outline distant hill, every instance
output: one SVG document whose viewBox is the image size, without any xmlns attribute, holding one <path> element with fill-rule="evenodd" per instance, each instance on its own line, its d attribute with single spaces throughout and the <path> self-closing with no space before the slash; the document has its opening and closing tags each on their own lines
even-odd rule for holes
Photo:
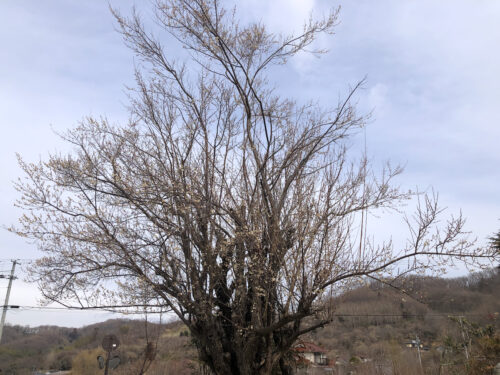
<svg viewBox="0 0 500 375">
<path fill-rule="evenodd" d="M 497 268 L 483 272 L 470 274 L 466 277 L 447 279 L 432 277 L 409 277 L 401 282 L 398 289 L 376 282 L 344 294 L 332 302 L 335 308 L 336 320 L 331 324 L 311 334 L 308 339 L 330 350 L 328 354 L 330 358 L 340 358 L 348 361 L 354 357 L 381 359 L 382 363 L 392 362 L 396 357 L 399 362 L 407 362 L 409 367 L 401 370 L 401 374 L 421 374 L 415 350 L 402 350 L 406 344 L 417 337 L 428 350 L 421 354 L 426 374 L 460 374 L 458 372 L 439 370 L 440 365 L 447 361 L 459 365 L 463 364 L 463 348 L 454 348 L 456 355 L 451 355 L 452 345 L 463 342 L 462 331 L 456 319 L 463 319 L 465 325 L 469 323 L 475 327 L 495 327 L 497 333 L 500 328 L 500 273 Z M 450 358 L 444 358 L 441 351 L 446 343 L 449 343 Z M 496 354 L 500 363 L 500 336 L 496 335 Z M 373 366 L 365 374 L 372 374 Z"/>
<path fill-rule="evenodd" d="M 0 348 L 0 374 L 32 374 L 32 369 L 43 370 L 71 370 L 76 362 L 86 361 L 90 362 L 86 372 L 78 372 L 94 375 L 98 372 L 96 356 L 105 354 L 101 347 L 102 338 L 108 334 L 114 334 L 120 339 L 120 346 L 116 353 L 122 358 L 122 365 L 112 374 L 120 374 L 120 369 L 132 364 L 143 357 L 147 343 L 146 334 L 152 343 L 158 342 L 159 352 L 157 356 L 158 362 L 167 357 L 175 361 L 175 353 L 178 349 L 182 354 L 181 363 L 188 352 L 194 358 L 194 350 L 189 344 L 189 338 L 183 325 L 178 322 L 163 324 L 147 323 L 147 333 L 145 328 L 146 322 L 138 320 L 122 319 L 114 319 L 80 328 L 69 328 L 54 326 L 26 327 L 6 325 Z"/>
<path fill-rule="evenodd" d="M 460 278 L 448 279 L 412 276 L 404 279 L 395 289 L 379 282 L 374 282 L 346 293 L 330 302 L 336 315 L 333 323 L 312 333 L 305 339 L 316 343 L 327 349 L 329 358 L 344 363 L 358 374 L 421 374 L 415 349 L 406 348 L 405 344 L 418 337 L 422 344 L 422 362 L 427 374 L 459 374 L 455 368 L 464 368 L 463 343 L 464 332 L 469 336 L 472 356 L 484 337 L 499 337 L 493 333 L 489 336 L 479 336 L 480 329 L 490 326 L 498 331 L 500 320 L 500 273 L 495 269 Z M 196 351 L 191 342 L 188 330 L 179 322 L 164 324 L 147 323 L 143 321 L 124 319 L 116 319 L 80 328 L 66 328 L 54 326 L 27 327 L 6 325 L 0 349 L 0 374 L 31 374 L 33 369 L 72 370 L 73 375 L 94 375 L 99 372 L 96 357 L 103 354 L 100 344 L 103 337 L 108 334 L 115 334 L 121 343 L 117 353 L 123 362 L 112 374 L 132 374 L 135 368 L 144 361 L 148 341 L 157 347 L 156 357 L 147 374 L 156 375 L 171 373 L 178 375 L 197 373 Z M 492 341 L 492 353 L 500 348 L 500 337 L 497 345 Z"/>
</svg>

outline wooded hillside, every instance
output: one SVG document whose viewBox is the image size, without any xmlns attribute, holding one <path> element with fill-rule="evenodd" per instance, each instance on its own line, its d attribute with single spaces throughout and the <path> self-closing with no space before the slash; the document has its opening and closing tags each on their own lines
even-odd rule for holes
<svg viewBox="0 0 500 375">
<path fill-rule="evenodd" d="M 334 323 L 312 332 L 307 339 L 325 348 L 332 364 L 337 361 L 358 374 L 394 373 L 409 374 L 421 374 L 417 351 L 404 346 L 418 336 L 423 346 L 421 353 L 422 365 L 425 374 L 488 373 L 491 363 L 500 361 L 500 316 L 500 274 L 497 269 L 460 278 L 446 279 L 431 277 L 408 277 L 397 289 L 378 282 L 373 282 L 344 294 L 332 302 L 337 318 Z M 88 326 L 79 329 L 53 326 L 29 327 L 7 325 L 0 349 L 0 374 L 31 374 L 34 369 L 72 370 L 73 375 L 94 375 L 100 372 L 96 357 L 105 353 L 100 346 L 103 336 L 111 333 L 117 335 L 121 343 L 117 351 L 122 363 L 112 374 L 138 374 L 146 356 L 148 341 L 155 349 L 156 356 L 147 373 L 153 375 L 173 373 L 178 375 L 200 373 L 195 350 L 187 329 L 179 322 L 164 324 L 146 323 L 138 320 L 118 319 Z M 469 361 L 466 360 L 464 348 L 468 349 Z"/>
</svg>

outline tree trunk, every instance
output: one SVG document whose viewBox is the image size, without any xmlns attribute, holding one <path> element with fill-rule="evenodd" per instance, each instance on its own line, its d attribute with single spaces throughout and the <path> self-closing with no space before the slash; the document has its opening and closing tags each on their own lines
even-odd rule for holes
<svg viewBox="0 0 500 375">
<path fill-rule="evenodd" d="M 274 366 L 266 366 L 266 355 L 274 348 L 269 349 L 264 338 L 252 338 L 244 340 L 237 340 L 218 336 L 216 332 L 206 333 L 202 335 L 193 334 L 194 340 L 199 352 L 199 359 L 216 375 L 287 375 L 291 374 L 291 368 L 282 357 Z"/>
</svg>

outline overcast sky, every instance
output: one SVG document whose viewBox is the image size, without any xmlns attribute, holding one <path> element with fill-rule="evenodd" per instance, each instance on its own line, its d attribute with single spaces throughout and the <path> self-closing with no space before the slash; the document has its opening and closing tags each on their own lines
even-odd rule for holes
<svg viewBox="0 0 500 375">
<path fill-rule="evenodd" d="M 397 181 L 405 188 L 434 189 L 439 192 L 441 204 L 452 214 L 462 210 L 468 221 L 467 227 L 484 245 L 487 237 L 500 228 L 500 151 L 500 26 L 500 2 L 491 0 L 447 1 L 360 0 L 337 3 L 328 0 L 238 0 L 240 19 L 262 21 L 274 32 L 288 32 L 299 30 L 310 12 L 319 16 L 333 6 L 341 5 L 340 22 L 335 35 L 320 38 L 317 45 L 331 51 L 320 59 L 307 55 L 299 55 L 282 71 L 274 70 L 271 79 L 281 93 L 304 101 L 315 100 L 326 106 L 335 103 L 340 94 L 366 76 L 365 88 L 358 93 L 359 110 L 363 113 L 374 112 L 366 131 L 367 151 L 377 165 L 389 160 L 406 166 L 404 175 Z M 73 127 L 86 115 L 105 116 L 114 123 L 127 120 L 125 86 L 133 84 L 133 54 L 123 46 L 105 1 L 47 0 L 2 0 L 0 4 L 0 225 L 7 226 L 15 223 L 20 212 L 12 206 L 17 196 L 11 182 L 22 175 L 16 161 L 16 152 L 28 161 L 34 161 L 50 152 L 69 149 L 54 133 Z M 53 324 L 77 326 L 108 318 L 109 314 L 70 312 L 9 311 L 7 321 L 13 324 Z M 33 259 L 40 255 L 34 246 L 0 228 L 0 271 L 9 270 L 9 258 Z M 34 287 L 15 279 L 10 304 L 36 306 L 38 293 Z M 397 236 L 394 225 L 389 221 L 373 226 L 372 230 Z M 112 4 L 127 12 L 135 1 L 111 0 Z M 0 306 L 8 283 L 4 278 L 0 283 Z M 143 0 L 140 9 L 146 18 L 149 11 Z M 174 56 L 178 46 L 167 44 Z"/>
</svg>

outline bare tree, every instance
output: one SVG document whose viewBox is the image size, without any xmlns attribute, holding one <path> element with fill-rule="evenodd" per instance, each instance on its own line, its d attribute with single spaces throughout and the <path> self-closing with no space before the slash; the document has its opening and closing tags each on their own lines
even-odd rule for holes
<svg viewBox="0 0 500 375">
<path fill-rule="evenodd" d="M 498 251 L 500 252 L 500 231 L 489 238 L 490 240 L 490 245 Z"/>
<path fill-rule="evenodd" d="M 215 374 L 288 374 L 287 353 L 299 336 L 332 320 L 332 306 L 325 307 L 324 301 L 350 282 L 369 277 L 386 281 L 404 273 L 442 265 L 446 259 L 473 261 L 494 256 L 492 249 L 474 249 L 463 233 L 463 218 L 452 218 L 437 231 L 439 209 L 435 197 L 423 197 L 415 215 L 407 219 L 411 237 L 404 248 L 394 249 L 390 242 L 376 246 L 365 240 L 359 224 L 371 210 L 397 208 L 412 195 L 401 191 L 390 182 L 402 169 L 388 166 L 379 174 L 373 172 L 365 156 L 358 161 L 349 154 L 345 141 L 363 126 L 364 117 L 357 115 L 351 99 L 360 85 L 356 85 L 334 108 L 324 109 L 314 105 L 301 105 L 275 95 L 266 78 L 266 68 L 283 62 L 309 47 L 319 33 L 333 33 L 339 11 L 334 10 L 321 20 L 309 20 L 299 35 L 271 35 L 262 24 L 238 25 L 233 12 L 228 12 L 215 0 L 158 0 L 155 10 L 158 23 L 191 53 L 192 60 L 182 63 L 169 59 L 159 39 L 149 33 L 136 13 L 127 18 L 113 11 L 126 42 L 142 61 L 136 72 L 137 87 L 131 96 L 131 120 L 127 126 L 111 125 L 107 120 L 90 118 L 62 137 L 76 147 L 70 155 L 51 155 L 48 160 L 32 164 L 19 161 L 27 176 L 16 185 L 23 194 L 19 204 L 27 210 L 15 232 L 35 240 L 46 254 L 31 271 L 48 300 L 92 306 L 102 305 L 106 299 L 123 306 L 133 306 L 147 295 L 150 309 L 169 308 L 188 326 L 199 350 L 199 357 Z"/>
</svg>

